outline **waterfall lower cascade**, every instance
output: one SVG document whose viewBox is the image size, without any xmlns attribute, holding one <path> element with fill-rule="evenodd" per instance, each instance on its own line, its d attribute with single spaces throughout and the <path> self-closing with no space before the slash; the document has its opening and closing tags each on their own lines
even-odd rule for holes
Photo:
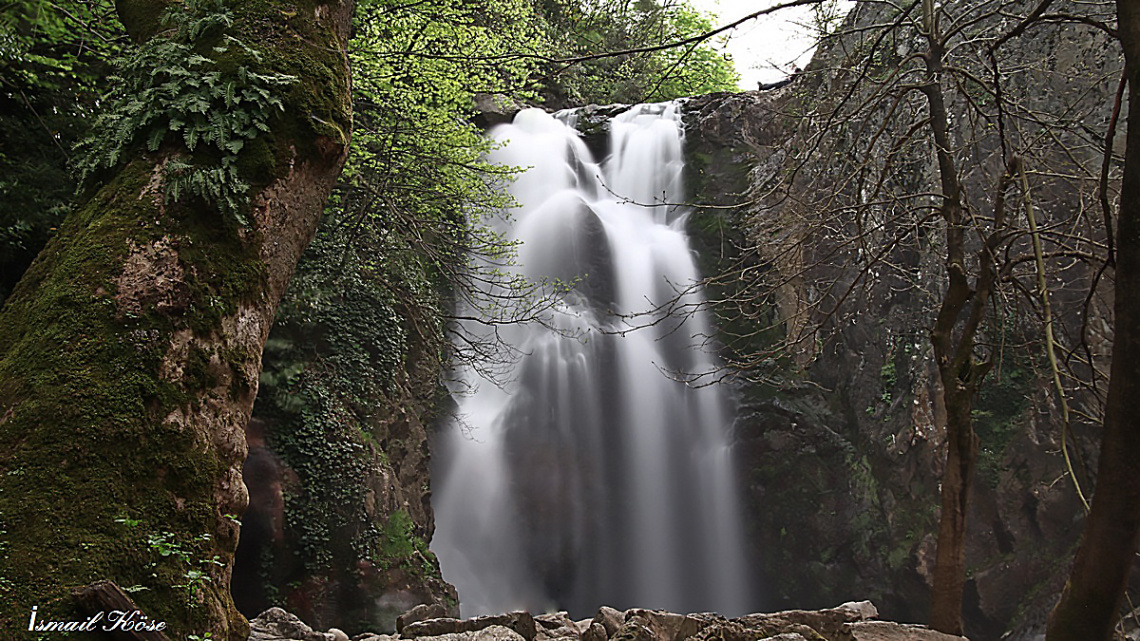
<svg viewBox="0 0 1140 641">
<path fill-rule="evenodd" d="M 528 278 L 558 280 L 573 285 L 553 303 L 546 322 L 490 328 L 474 321 L 467 329 L 487 337 L 492 330 L 521 354 L 507 382 L 487 380 L 476 367 L 460 373 L 467 394 L 457 394 L 458 418 L 442 439 L 433 500 L 437 526 L 433 544 L 445 577 L 457 587 L 464 616 L 528 609 L 533 612 L 564 608 L 576 616 L 590 616 L 600 605 L 665 609 L 678 612 L 715 611 L 731 616 L 743 614 L 752 604 L 727 433 L 732 416 L 719 386 L 692 384 L 692 376 L 714 369 L 715 361 L 702 347 L 712 332 L 693 285 L 698 276 L 683 228 L 687 211 L 671 203 L 683 202 L 683 136 L 678 103 L 637 106 L 611 120 L 609 158 L 596 162 L 573 126 L 573 112 L 553 116 L 533 108 L 489 132 L 502 146 L 491 153 L 492 162 L 528 169 L 510 185 L 517 204 L 503 232 L 519 244 L 517 269 Z M 661 305 L 681 311 L 668 317 L 655 310 Z"/>
</svg>

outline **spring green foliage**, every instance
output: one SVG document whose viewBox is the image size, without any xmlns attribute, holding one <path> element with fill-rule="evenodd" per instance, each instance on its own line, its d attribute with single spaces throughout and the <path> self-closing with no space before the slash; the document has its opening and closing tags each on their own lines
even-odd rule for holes
<svg viewBox="0 0 1140 641">
<path fill-rule="evenodd" d="M 248 65 L 232 62 L 235 55 L 260 65 L 263 56 L 255 49 L 226 33 L 235 19 L 219 0 L 190 0 L 165 12 L 166 35 L 153 38 L 118 60 L 117 76 L 113 76 L 109 107 L 98 116 L 76 162 L 81 181 L 88 181 L 100 170 L 117 168 L 142 144 L 148 152 L 158 151 L 169 139 L 178 138 L 189 155 L 172 158 L 166 165 L 166 200 L 177 200 L 193 195 L 213 204 L 245 223 L 242 211 L 248 204 L 249 180 L 240 169 L 240 154 L 248 142 L 269 131 L 271 118 L 284 110 L 279 91 L 297 79 L 280 73 L 255 73 Z M 225 66 L 217 62 L 220 56 L 228 56 Z"/>
<path fill-rule="evenodd" d="M 519 0 L 458 4 L 437 0 L 419 3 L 400 3 L 382 0 L 362 3 L 362 17 L 353 48 L 356 96 L 356 125 L 351 156 L 343 176 L 344 188 L 338 203 L 351 225 L 382 228 L 388 249 L 412 261 L 425 260 L 424 269 L 436 280 L 465 261 L 467 250 L 490 251 L 499 243 L 481 236 L 467 221 L 472 214 L 498 211 L 508 203 L 496 179 L 506 174 L 481 160 L 489 146 L 479 129 L 464 118 L 472 113 L 476 92 L 525 99 L 535 95 L 526 88 L 535 69 L 533 60 L 511 57 L 513 53 L 527 50 L 543 40 L 527 4 Z"/>
<path fill-rule="evenodd" d="M 485 0 L 457 3 L 434 0 L 412 3 L 389 0 L 364 0 L 358 4 L 358 22 L 352 49 L 354 53 L 352 60 L 358 93 L 366 99 L 379 99 L 375 106 L 365 103 L 360 107 L 400 106 L 411 110 L 402 114 L 411 118 L 440 110 L 463 113 L 471 109 L 471 95 L 479 92 L 500 93 L 521 97 L 528 97 L 528 80 L 536 62 L 527 55 L 543 52 L 548 46 L 539 21 L 526 0 Z"/>
<path fill-rule="evenodd" d="M 76 182 L 66 168 L 70 161 L 79 174 L 94 180 L 133 152 L 180 144 L 184 153 L 167 164 L 167 195 L 171 198 L 201 197 L 230 212 L 240 222 L 249 184 L 260 176 L 246 174 L 243 155 L 257 156 L 252 141 L 269 127 L 289 76 L 251 72 L 259 56 L 255 43 L 244 43 L 225 35 L 232 17 L 211 0 L 183 3 L 166 17 L 165 35 L 138 49 L 129 49 L 110 0 L 17 1 L 6 3 L 0 19 L 0 268 L 1 302 L 70 209 Z M 359 3 L 353 63 L 360 94 L 358 144 L 386 147 L 382 155 L 401 166 L 379 168 L 385 176 L 395 170 L 408 182 L 375 184 L 397 208 L 406 208 L 410 200 L 438 213 L 438 203 L 489 189 L 469 169 L 483 151 L 476 130 L 457 121 L 470 115 L 475 92 L 560 107 L 574 104 L 655 100 L 734 88 L 732 64 L 706 46 L 603 58 L 570 66 L 548 60 L 668 42 L 709 28 L 708 20 L 682 3 L 663 8 L 655 1 L 500 0 L 459 3 L 370 0 Z M 438 183 L 456 186 L 452 192 L 431 191 Z M 71 149 L 84 137 L 89 141 L 77 154 Z M 106 97 L 108 77 L 118 78 Z"/>
<path fill-rule="evenodd" d="M 112 15 L 114 9 L 110 0 L 68 3 L 50 3 L 37 0 L 5 2 L 0 13 L 0 303 L 5 297 L 70 209 L 75 183 L 67 170 L 72 146 L 84 135 L 102 89 L 100 83 L 110 68 L 109 60 L 120 51 L 125 36 Z"/>
<path fill-rule="evenodd" d="M 715 51 L 707 42 L 651 52 L 602 57 L 570 66 L 555 63 L 544 67 L 547 93 L 557 102 L 569 105 L 618 102 L 633 103 L 664 100 L 719 91 L 735 91 L 738 76 L 731 61 Z M 674 42 L 709 31 L 714 27 L 708 18 L 685 3 L 660 3 L 656 0 L 605 0 L 594 2 L 571 0 L 540 0 L 537 4 L 559 59 L 620 51 Z"/>
<path fill-rule="evenodd" d="M 651 99 L 698 95 L 718 91 L 736 91 L 739 76 L 731 61 L 707 45 L 699 44 L 665 50 L 658 56 L 648 74 L 651 78 L 659 73 L 661 77 L 656 81 L 648 95 Z M 664 17 L 668 32 L 678 39 L 686 38 L 715 28 L 707 17 L 686 5 L 675 5 Z"/>
</svg>

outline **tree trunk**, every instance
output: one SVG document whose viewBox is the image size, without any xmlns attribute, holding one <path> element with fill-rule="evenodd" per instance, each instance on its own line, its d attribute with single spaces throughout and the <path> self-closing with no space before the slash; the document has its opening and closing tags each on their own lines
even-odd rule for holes
<svg viewBox="0 0 1140 641">
<path fill-rule="evenodd" d="M 973 391 L 943 373 L 944 397 L 947 415 L 947 459 L 942 478 L 941 507 L 936 558 L 933 574 L 931 627 L 944 633 L 960 635 L 964 632 L 961 615 L 966 572 L 965 557 L 968 505 L 978 448 L 978 441 L 973 429 L 971 415 Z"/>
<path fill-rule="evenodd" d="M 279 300 L 299 257 L 312 236 L 326 200 L 344 162 L 351 125 L 350 77 L 345 54 L 352 0 L 250 3 L 226 0 L 235 20 L 227 32 L 260 51 L 257 72 L 291 74 L 300 79 L 283 91 L 283 112 L 249 148 L 261 151 L 244 159 L 252 181 L 250 222 L 245 228 L 200 199 L 164 203 L 164 166 L 180 147 L 137 153 L 70 216 L 15 289 L 0 316 L 0 544 L 0 630 L 25 630 L 34 605 L 39 622 L 85 620 L 70 599 L 68 590 L 106 578 L 125 588 L 148 619 L 165 621 L 172 639 L 210 632 L 214 639 L 245 640 L 249 626 L 233 606 L 229 590 L 230 567 L 247 495 L 239 472 L 247 450 L 243 431 L 257 390 L 261 353 Z M 141 43 L 159 31 L 164 0 L 119 0 L 116 7 L 131 36 Z"/>
<path fill-rule="evenodd" d="M 1048 622 L 1047 641 L 1106 641 L 1111 639 L 1137 549 L 1140 526 L 1140 428 L 1140 376 L 1135 368 L 1140 359 L 1140 8 L 1135 1 L 1117 1 L 1118 21 L 1128 74 L 1129 108 L 1124 175 L 1121 189 L 1117 237 L 1113 353 L 1096 485 L 1082 540 L 1066 587 Z"/>
<path fill-rule="evenodd" d="M 946 414 L 947 459 L 942 479 L 940 523 L 933 579 L 930 626 L 946 634 L 963 635 L 962 604 L 965 581 L 965 547 L 969 501 L 979 444 L 972 423 L 972 408 L 975 392 L 991 366 L 988 362 L 976 362 L 974 355 L 975 342 L 996 284 L 995 251 L 999 244 L 1004 223 L 1004 190 L 1009 180 L 1003 176 L 996 193 L 993 226 L 977 256 L 977 275 L 972 288 L 966 270 L 966 217 L 963 212 L 962 193 L 950 139 L 950 122 L 941 86 L 945 45 L 938 39 L 932 18 L 933 2 L 925 0 L 924 12 L 927 16 L 928 50 L 924 56 L 928 71 L 926 81 L 920 90 L 926 96 L 930 112 L 930 126 L 939 168 L 941 195 L 940 213 L 945 225 L 947 285 L 930 337 L 934 355 L 940 374 Z"/>
</svg>

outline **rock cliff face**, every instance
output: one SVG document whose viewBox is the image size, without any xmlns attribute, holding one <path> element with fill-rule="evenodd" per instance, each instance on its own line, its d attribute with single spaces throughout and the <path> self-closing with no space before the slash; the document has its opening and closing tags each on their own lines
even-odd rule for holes
<svg viewBox="0 0 1140 641">
<path fill-rule="evenodd" d="M 906 130 L 924 117 L 925 101 L 901 91 L 893 112 L 889 78 L 922 43 L 904 29 L 877 41 L 873 24 L 889 24 L 894 17 L 860 5 L 845 25 L 868 30 L 829 41 L 803 75 L 781 90 L 705 96 L 686 103 L 690 184 L 700 205 L 689 222 L 706 274 L 723 274 L 712 282 L 726 355 L 752 375 L 739 386 L 742 410 L 735 431 L 747 485 L 750 537 L 772 606 L 815 607 L 854 597 L 873 599 L 891 619 L 926 620 L 944 454 L 944 418 L 928 335 L 944 282 L 942 227 L 921 211 L 938 191 L 937 167 L 928 134 Z M 982 451 L 971 505 L 965 614 L 971 639 L 1033 638 L 1059 592 L 1080 532 L 1083 511 L 1061 455 L 1061 411 L 1048 369 L 1033 264 L 1011 264 L 979 352 L 996 362 L 974 407 Z M 1068 226 L 1073 235 L 1046 237 L 1047 247 L 1097 251 L 1087 239 L 1103 239 L 1103 228 L 1081 220 L 1081 211 L 1100 218 L 1094 185 L 1121 62 L 1117 50 L 1097 29 L 1040 24 L 1031 37 L 1000 51 L 1008 144 L 1028 160 L 1035 212 L 1052 229 Z M 1102 380 L 1097 390 L 1072 381 L 1093 379 L 1084 357 L 1100 368 L 1108 352 L 1111 290 L 1098 275 L 1099 261 L 1073 255 L 1069 260 L 1046 259 L 1059 344 L 1067 362 L 1066 395 L 1074 413 L 1076 472 L 1088 493 Z M 967 91 L 948 98 L 969 206 L 980 217 L 989 217 L 1003 158 L 992 96 Z M 1031 255 L 1024 217 L 1013 222 L 1007 256 Z M 1016 22 L 985 18 L 972 34 L 989 41 Z M 962 15 L 964 3 L 949 2 L 947 15 Z"/>
<path fill-rule="evenodd" d="M 351 241 L 331 213 L 298 269 L 266 347 L 260 394 L 246 435 L 251 448 L 243 473 L 250 495 L 234 572 L 233 595 L 242 613 L 251 618 L 271 606 L 285 606 L 313 625 L 337 625 L 353 633 L 364 629 L 393 630 L 396 616 L 416 604 L 436 604 L 452 612 L 458 603 L 454 588 L 442 580 L 437 559 L 427 548 L 434 528 L 430 501 L 429 426 L 437 406 L 441 363 L 438 298 L 424 289 L 428 279 L 391 256 L 378 269 L 369 232 Z"/>
</svg>

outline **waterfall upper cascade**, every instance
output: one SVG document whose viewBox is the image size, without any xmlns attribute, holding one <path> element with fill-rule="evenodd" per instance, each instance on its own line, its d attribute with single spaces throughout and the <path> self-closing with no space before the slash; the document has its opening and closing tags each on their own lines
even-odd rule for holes
<svg viewBox="0 0 1140 641">
<path fill-rule="evenodd" d="M 457 587 L 465 616 L 519 609 L 567 609 L 576 616 L 588 616 L 600 605 L 743 614 L 751 605 L 738 506 L 727 435 L 731 414 L 719 386 L 685 384 L 685 378 L 714 369 L 714 359 L 701 347 L 710 334 L 709 320 L 699 311 L 700 293 L 689 287 L 698 276 L 683 228 L 686 210 L 672 203 L 683 202 L 683 136 L 678 103 L 636 106 L 611 121 L 610 156 L 599 164 L 572 127 L 574 114 L 526 110 L 488 134 L 503 145 L 490 154 L 494 163 L 529 168 L 510 185 L 517 204 L 501 232 L 520 243 L 517 270 L 530 279 L 557 279 L 573 285 L 554 305 L 546 322 L 493 328 L 522 355 L 506 384 L 491 382 L 472 368 L 459 374 L 468 393 L 457 395 L 459 417 L 442 439 L 433 500 L 437 526 L 433 544 L 445 577 Z M 668 316 L 652 311 L 662 304 L 684 312 Z M 467 330 L 487 336 L 488 327 L 473 322 Z"/>
</svg>

